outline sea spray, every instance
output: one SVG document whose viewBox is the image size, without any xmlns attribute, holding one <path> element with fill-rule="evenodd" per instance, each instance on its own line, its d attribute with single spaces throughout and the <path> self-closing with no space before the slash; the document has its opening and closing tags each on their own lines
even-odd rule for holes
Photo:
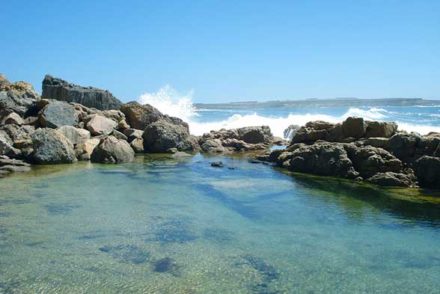
<svg viewBox="0 0 440 294">
<path fill-rule="evenodd" d="M 348 117 L 353 116 L 362 117 L 367 120 L 388 121 L 395 121 L 399 126 L 399 130 L 413 131 L 422 134 L 427 134 L 430 132 L 440 132 L 440 125 L 436 125 L 411 122 L 405 120 L 406 116 L 409 118 L 414 117 L 414 113 L 409 113 L 402 117 L 405 113 L 392 111 L 383 108 L 371 107 L 351 107 L 338 113 L 334 113 L 336 108 L 322 108 L 317 111 L 316 109 L 302 109 L 300 114 L 298 109 L 291 109 L 290 113 L 286 112 L 286 109 L 281 108 L 277 109 L 271 109 L 273 114 L 267 114 L 266 110 L 264 115 L 258 110 L 254 109 L 240 110 L 229 109 L 225 110 L 219 109 L 198 109 L 192 104 L 193 90 L 185 94 L 180 93 L 167 84 L 156 92 L 142 94 L 137 101 L 142 104 L 149 104 L 155 107 L 165 114 L 178 117 L 189 123 L 190 132 L 195 135 L 201 135 L 213 130 L 238 128 L 248 126 L 256 126 L 265 125 L 269 126 L 274 135 L 280 137 L 286 137 L 284 132 L 291 124 L 301 126 L 310 121 L 320 120 L 335 123 L 341 122 Z M 396 114 L 401 115 L 396 118 Z"/>
</svg>

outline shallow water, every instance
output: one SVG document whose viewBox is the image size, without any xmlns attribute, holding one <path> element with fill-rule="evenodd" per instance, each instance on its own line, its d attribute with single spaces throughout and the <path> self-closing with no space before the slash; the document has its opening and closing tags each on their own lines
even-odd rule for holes
<svg viewBox="0 0 440 294">
<path fill-rule="evenodd" d="M 173 160 L 160 157 L 137 157 L 136 162 L 124 165 L 100 165 L 85 163 L 63 166 L 40 167 L 27 174 L 0 179 L 0 293 L 127 293 L 132 292 L 155 293 L 344 293 L 372 292 L 377 293 L 436 293 L 440 287 L 440 199 L 438 195 L 414 196 L 418 190 L 385 190 L 338 180 L 286 174 L 269 166 L 250 163 L 245 159 L 220 157 L 206 158 L 199 155 L 189 159 Z M 210 167 L 209 161 L 221 160 L 227 165 L 223 168 Z"/>
</svg>

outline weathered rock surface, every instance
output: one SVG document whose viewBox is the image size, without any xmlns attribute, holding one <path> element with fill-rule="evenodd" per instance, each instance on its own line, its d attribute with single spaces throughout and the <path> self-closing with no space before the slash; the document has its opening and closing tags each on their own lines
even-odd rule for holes
<svg viewBox="0 0 440 294">
<path fill-rule="evenodd" d="M 118 109 L 122 104 L 119 100 L 112 95 L 109 91 L 91 87 L 84 87 L 70 83 L 64 80 L 47 75 L 46 75 L 43 81 L 42 88 L 43 88 L 42 97 L 54 99 L 69 102 L 74 102 L 79 103 L 87 107 L 95 108 L 101 110 L 114 109 Z"/>
<path fill-rule="evenodd" d="M 392 136 L 397 132 L 397 128 L 398 128 L 397 124 L 393 122 L 386 122 L 368 121 L 367 124 L 366 132 L 365 137 L 368 138 L 373 137 L 377 137 L 388 138 Z"/>
<path fill-rule="evenodd" d="M 34 90 L 32 86 L 29 83 L 23 82 L 10 83 L 3 75 L 0 75 L 0 112 L 6 111 L 15 112 L 22 116 L 23 116 L 27 113 L 29 109 L 40 97 Z"/>
<path fill-rule="evenodd" d="M 70 163 L 76 161 L 76 158 L 72 143 L 62 134 L 56 130 L 47 128 L 39 129 L 31 134 L 32 142 L 33 146 L 32 161 L 38 164 L 47 164 Z"/>
<path fill-rule="evenodd" d="M 92 135 L 107 135 L 113 132 L 113 130 L 117 127 L 117 123 L 113 120 L 108 118 L 101 115 L 93 115 L 87 123 L 87 129 L 90 131 Z"/>
<path fill-rule="evenodd" d="M 123 163 L 132 161 L 134 158 L 134 151 L 126 141 L 117 139 L 113 136 L 109 136 L 102 138 L 98 145 L 94 149 L 91 155 L 91 161 L 98 163 Z"/>
<path fill-rule="evenodd" d="M 45 105 L 43 109 L 39 112 L 39 120 L 40 126 L 50 128 L 57 128 L 66 125 L 73 126 L 77 125 L 78 121 L 78 115 L 73 106 L 68 103 L 62 101 L 52 100 L 47 100 L 47 105 Z"/>
<path fill-rule="evenodd" d="M 225 153 L 267 149 L 273 142 L 274 138 L 268 126 L 261 126 L 259 127 L 247 127 L 236 129 L 229 129 L 231 130 L 222 129 L 218 131 L 212 131 L 203 135 L 199 140 L 199 143 L 203 151 L 211 153 L 218 153 L 227 152 Z"/>
<path fill-rule="evenodd" d="M 60 133 L 61 133 L 75 146 L 79 144 L 81 144 L 87 141 L 91 136 L 89 131 L 84 129 L 76 128 L 72 126 L 63 126 L 57 129 Z"/>
<path fill-rule="evenodd" d="M 152 106 L 147 104 L 146 105 L 142 105 L 136 102 L 130 102 L 121 106 L 121 110 L 125 115 L 127 122 L 131 127 L 135 129 L 139 129 L 143 130 L 150 124 L 162 118 L 163 118 L 163 114 L 158 110 Z"/>
<path fill-rule="evenodd" d="M 30 164 L 27 163 L 21 160 L 11 159 L 6 156 L 0 156 L 0 177 L 2 177 L 10 173 L 15 172 L 25 172 L 30 171 Z"/>
<path fill-rule="evenodd" d="M 190 135 L 188 129 L 181 125 L 173 124 L 163 118 L 147 126 L 144 131 L 143 136 L 144 150 L 147 152 L 168 152 L 168 149 L 175 148 L 179 151 L 196 151 L 198 147 L 197 140 Z"/>
<path fill-rule="evenodd" d="M 75 146 L 75 152 L 78 159 L 79 160 L 86 161 L 90 160 L 91 156 L 92 153 L 96 146 L 100 143 L 100 139 L 96 137 L 87 140 Z"/>
<path fill-rule="evenodd" d="M 422 156 L 421 158 L 417 159 L 414 165 L 416 174 L 421 186 L 433 188 L 440 188 L 440 158 L 431 156 Z"/>
</svg>

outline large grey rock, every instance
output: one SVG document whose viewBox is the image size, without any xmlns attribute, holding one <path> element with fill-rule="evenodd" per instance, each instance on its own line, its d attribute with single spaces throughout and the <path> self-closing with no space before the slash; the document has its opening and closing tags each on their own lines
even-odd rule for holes
<svg viewBox="0 0 440 294">
<path fill-rule="evenodd" d="M 0 130 L 0 155 L 5 155 L 10 157 L 14 157 L 14 158 L 20 155 L 20 150 L 19 150 L 13 146 L 13 141 L 7 133 L 6 131 L 2 130 Z"/>
<path fill-rule="evenodd" d="M 440 188 L 440 158 L 431 156 L 423 156 L 415 161 L 414 166 L 415 172 L 419 182 L 420 186 L 425 187 L 436 188 Z"/>
<path fill-rule="evenodd" d="M 22 116 L 26 114 L 29 110 L 29 109 L 36 101 L 40 99 L 40 96 L 34 91 L 33 87 L 29 83 L 23 82 L 10 83 L 5 77 L 0 75 L 0 111 L 6 110 L 15 112 Z"/>
<path fill-rule="evenodd" d="M 33 146 L 32 160 L 38 164 L 47 164 L 70 163 L 76 161 L 76 158 L 72 143 L 62 134 L 56 130 L 47 128 L 43 129 L 39 129 L 32 133 L 31 135 Z"/>
<path fill-rule="evenodd" d="M 393 122 L 384 122 L 372 121 L 368 121 L 367 124 L 366 132 L 365 137 L 369 138 L 372 137 L 381 137 L 388 138 L 392 136 L 397 132 L 397 128 L 398 128 L 397 124 Z"/>
<path fill-rule="evenodd" d="M 122 105 L 120 110 L 125 114 L 126 120 L 131 127 L 135 129 L 144 129 L 150 124 L 162 118 L 163 118 L 163 114 L 158 110 L 152 106 L 148 104 L 142 105 L 136 102 L 130 102 Z"/>
<path fill-rule="evenodd" d="M 193 141 L 189 134 L 188 129 L 181 125 L 175 125 L 164 119 L 162 119 L 148 125 L 144 131 L 143 137 L 144 143 L 144 150 L 147 152 L 168 152 L 169 149 L 174 148 L 180 151 L 194 151 L 197 147 L 195 146 L 197 143 Z"/>
<path fill-rule="evenodd" d="M 342 124 L 342 132 L 345 138 L 350 137 L 357 139 L 364 137 L 366 130 L 366 124 L 363 118 L 357 117 L 348 117 Z"/>
<path fill-rule="evenodd" d="M 133 160 L 135 155 L 133 150 L 130 145 L 126 141 L 117 139 L 113 136 L 109 136 L 101 139 L 100 143 L 95 147 L 91 156 L 91 161 L 98 163 L 120 163 L 129 162 Z"/>
<path fill-rule="evenodd" d="M 93 116 L 87 123 L 87 128 L 91 133 L 93 135 L 107 135 L 113 132 L 113 130 L 117 127 L 117 123 L 113 120 L 105 117 L 101 115 L 93 115 Z"/>
<path fill-rule="evenodd" d="M 255 126 L 253 127 L 245 127 L 237 129 L 238 135 L 238 139 L 243 141 L 247 143 L 254 144 L 262 143 L 265 144 L 269 144 L 273 141 L 273 136 L 269 127 L 267 126 Z"/>
<path fill-rule="evenodd" d="M 411 177 L 402 173 L 386 172 L 384 173 L 378 173 L 366 180 L 369 182 L 377 185 L 384 186 L 406 187 L 411 187 L 414 183 Z"/>
<path fill-rule="evenodd" d="M 39 122 L 42 127 L 57 128 L 66 125 L 73 126 L 78 123 L 78 115 L 74 107 L 68 103 L 61 101 L 51 100 L 47 102 L 47 104 L 39 113 Z"/>
<path fill-rule="evenodd" d="M 119 100 L 112 95 L 109 91 L 91 87 L 84 87 L 70 83 L 64 80 L 47 75 L 46 75 L 43 81 L 42 88 L 43 88 L 42 97 L 71 102 L 76 102 L 88 107 L 91 107 L 102 110 L 111 109 L 118 109 L 122 104 Z"/>
<path fill-rule="evenodd" d="M 413 161 L 416 154 L 416 150 L 421 138 L 417 133 L 411 133 L 402 132 L 394 135 L 389 139 L 389 150 L 398 158 L 405 162 L 409 162 Z"/>
<path fill-rule="evenodd" d="M 81 144 L 87 141 L 91 136 L 89 131 L 84 129 L 76 128 L 72 126 L 63 126 L 57 129 L 60 133 L 61 133 L 75 146 L 79 144 Z"/>
</svg>

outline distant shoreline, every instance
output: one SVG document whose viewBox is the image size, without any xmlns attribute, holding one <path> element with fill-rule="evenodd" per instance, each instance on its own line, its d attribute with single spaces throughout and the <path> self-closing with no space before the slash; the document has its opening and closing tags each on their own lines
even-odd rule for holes
<svg viewBox="0 0 440 294">
<path fill-rule="evenodd" d="M 435 106 L 440 105 L 440 100 L 432 100 L 420 98 L 384 98 L 372 99 L 350 98 L 339 98 L 321 99 L 309 98 L 311 99 L 291 100 L 277 100 L 260 102 L 256 101 L 233 102 L 223 103 L 195 103 L 194 106 L 198 109 L 204 109 L 208 108 L 213 109 L 234 109 L 257 108 L 266 108 L 270 107 L 274 108 L 283 107 L 315 107 L 360 106 L 371 106 L 375 107 L 382 106 Z"/>
</svg>

